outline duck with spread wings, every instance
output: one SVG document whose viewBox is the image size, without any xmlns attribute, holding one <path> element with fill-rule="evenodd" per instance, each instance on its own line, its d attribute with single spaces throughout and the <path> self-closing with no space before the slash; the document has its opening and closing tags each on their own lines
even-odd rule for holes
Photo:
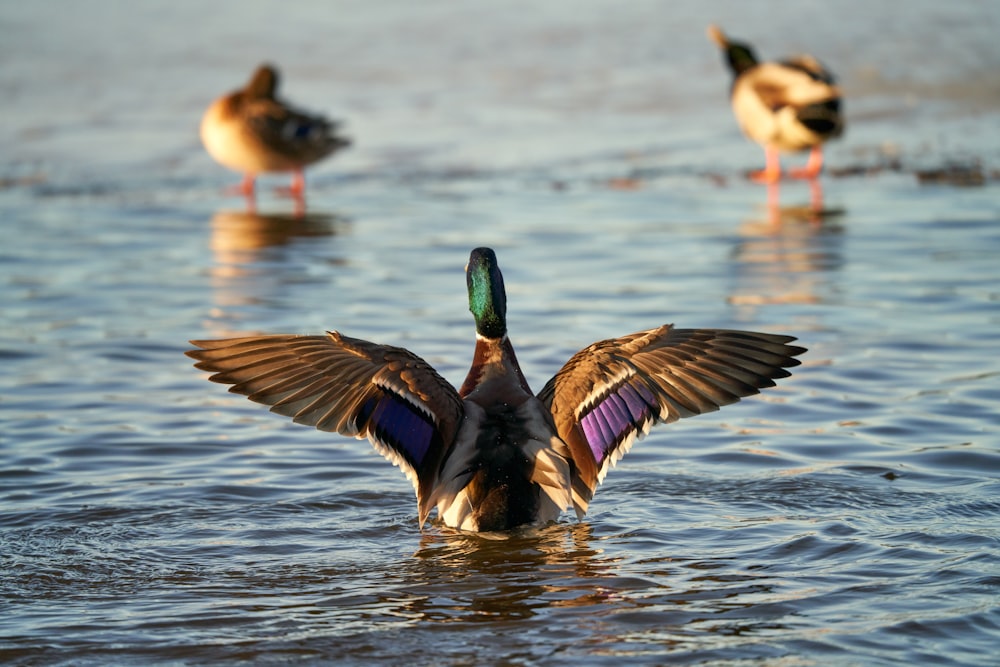
<svg viewBox="0 0 1000 667">
<path fill-rule="evenodd" d="M 458 391 L 422 359 L 405 349 L 351 338 L 332 330 L 324 335 L 264 335 L 230 339 L 191 341 L 198 349 L 187 352 L 213 380 L 300 423 L 347 436 L 368 439 L 377 451 L 403 470 L 415 487 L 421 526 L 435 507 L 445 525 L 469 531 L 498 531 L 555 520 L 571 506 L 581 519 L 603 477 L 653 425 L 712 411 L 773 385 L 776 379 L 787 377 L 805 348 L 792 345 L 792 336 L 721 329 L 680 329 L 667 325 L 595 343 L 574 354 L 536 396 L 520 370 L 507 329 L 505 287 L 494 251 L 488 248 L 473 249 L 466 269 L 469 303 L 477 331 L 472 366 Z"/>
</svg>

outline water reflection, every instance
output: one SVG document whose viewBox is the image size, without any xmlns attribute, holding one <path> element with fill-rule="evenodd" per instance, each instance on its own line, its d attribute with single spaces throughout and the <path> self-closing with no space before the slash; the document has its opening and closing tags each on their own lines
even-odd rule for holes
<svg viewBox="0 0 1000 667">
<path fill-rule="evenodd" d="M 506 572 L 532 570 L 545 565 L 568 564 L 578 567 L 578 576 L 588 576 L 594 566 L 594 558 L 600 556 L 601 551 L 592 546 L 593 528 L 587 523 L 556 524 L 527 528 L 509 533 L 468 533 L 439 526 L 440 532 L 425 531 L 421 536 L 420 547 L 414 555 L 414 559 L 466 572 L 488 571 L 499 564 Z"/>
<path fill-rule="evenodd" d="M 765 212 L 747 220 L 739 227 L 739 238 L 732 251 L 733 287 L 727 302 L 740 306 L 752 306 L 777 303 L 813 304 L 822 302 L 829 281 L 828 272 L 839 270 L 843 265 L 843 228 L 837 220 L 844 214 L 844 210 L 824 207 L 822 187 L 818 180 L 809 182 L 810 198 L 808 204 L 780 205 L 779 183 L 769 185 Z"/>
<path fill-rule="evenodd" d="M 210 246 L 217 264 L 223 266 L 253 263 L 261 259 L 264 249 L 285 245 L 297 238 L 332 236 L 337 233 L 337 224 L 345 220 L 334 214 L 319 213 L 273 214 L 263 214 L 248 210 L 223 210 L 216 213 L 210 221 L 211 233 Z"/>
<path fill-rule="evenodd" d="M 429 531 L 422 536 L 420 547 L 407 567 L 412 570 L 410 580 L 417 583 L 407 588 L 414 595 L 408 610 L 428 619 L 441 618 L 486 621 L 530 617 L 552 608 L 581 607 L 607 603 L 614 593 L 618 559 L 606 555 L 595 546 L 591 527 L 583 522 L 526 529 L 500 538 L 482 534 L 471 534 L 443 529 L 439 532 Z M 484 590 L 483 581 L 492 582 Z"/>
<path fill-rule="evenodd" d="M 251 181 L 248 189 L 245 179 L 243 183 L 226 188 L 225 195 L 240 196 L 244 198 L 247 214 L 257 214 L 257 198 L 255 184 Z M 304 191 L 296 190 L 293 183 L 292 187 L 285 186 L 275 188 L 275 193 L 280 197 L 290 199 L 293 205 L 294 216 L 301 217 L 306 214 L 306 203 Z M 299 186 L 304 189 L 304 180 Z"/>
<path fill-rule="evenodd" d="M 250 210 L 221 210 L 212 217 L 210 224 L 211 234 L 209 244 L 215 261 L 210 274 L 215 306 L 208 329 L 219 336 L 232 334 L 231 322 L 240 319 L 238 311 L 246 306 L 257 306 L 271 298 L 280 296 L 286 283 L 302 279 L 289 274 L 289 270 L 300 272 L 303 262 L 286 262 L 286 255 L 303 240 L 312 241 L 335 236 L 345 228 L 348 218 L 330 213 L 261 214 Z M 324 263 L 336 263 L 336 260 L 325 258 Z"/>
<path fill-rule="evenodd" d="M 827 209 L 824 205 L 824 196 L 822 182 L 818 179 L 812 179 L 805 182 L 808 186 L 810 198 L 808 205 L 796 205 L 785 207 L 780 206 L 780 182 L 771 183 L 767 184 L 767 202 L 768 222 L 773 225 L 779 225 L 784 222 L 801 221 L 807 221 L 820 224 L 827 219 L 843 215 L 844 211 L 840 209 Z"/>
<path fill-rule="evenodd" d="M 779 626 L 783 611 L 776 613 L 764 608 L 782 599 L 770 574 L 751 571 L 741 564 L 715 558 L 693 560 L 671 557 L 666 536 L 654 530 L 645 535 L 657 544 L 625 556 L 616 543 L 635 540 L 635 534 L 595 536 L 590 524 L 556 524 L 517 533 L 501 540 L 449 531 L 425 533 L 415 557 L 405 564 L 402 589 L 394 592 L 399 615 L 425 622 L 489 625 L 496 622 L 498 631 L 511 621 L 539 618 L 558 619 L 560 633 L 608 646 L 622 642 L 621 651 L 676 640 L 694 630 L 724 633 Z M 622 639 L 622 629 L 628 628 L 629 639 Z"/>
</svg>

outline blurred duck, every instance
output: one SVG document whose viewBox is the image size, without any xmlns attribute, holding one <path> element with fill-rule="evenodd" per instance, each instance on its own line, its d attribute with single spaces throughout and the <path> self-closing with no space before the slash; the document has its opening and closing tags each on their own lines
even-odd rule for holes
<svg viewBox="0 0 1000 667">
<path fill-rule="evenodd" d="M 434 507 L 446 526 L 472 531 L 498 531 L 555 520 L 571 506 L 581 519 L 604 476 L 654 424 L 708 412 L 774 385 L 774 379 L 786 377 L 804 348 L 791 345 L 791 336 L 716 329 L 675 329 L 671 324 L 592 344 L 574 355 L 536 396 L 520 370 L 507 330 L 505 286 L 493 249 L 473 249 L 466 270 L 469 304 L 476 325 L 476 344 L 471 369 L 458 391 L 423 360 L 407 350 L 348 337 L 332 330 L 324 335 L 264 335 L 233 339 L 192 341 L 199 349 L 187 352 L 198 368 L 215 374 L 209 378 L 297 422 L 344 435 L 368 439 L 379 453 L 402 470 L 415 486 L 421 527 Z"/>
<path fill-rule="evenodd" d="M 299 198 L 304 194 L 304 168 L 349 145 L 351 141 L 336 134 L 338 123 L 294 109 L 277 97 L 278 73 L 271 65 L 261 65 L 244 88 L 220 97 L 209 106 L 201 121 L 200 136 L 206 150 L 218 163 L 245 174 L 238 191 L 249 197 L 253 197 L 256 175 L 267 172 L 294 172 L 289 193 Z"/>
<path fill-rule="evenodd" d="M 815 179 L 823 167 L 822 143 L 843 133 L 844 123 L 841 110 L 841 94 L 832 74 L 811 56 L 805 55 L 779 62 L 759 62 L 751 46 L 729 40 L 717 26 L 711 25 L 708 30 L 709 37 L 723 50 L 734 77 L 731 92 L 733 111 L 744 134 L 765 148 L 766 168 L 751 175 L 754 180 L 772 183 L 781 178 L 779 151 L 793 152 L 811 149 L 809 160 L 804 168 L 789 171 L 794 178 Z"/>
</svg>

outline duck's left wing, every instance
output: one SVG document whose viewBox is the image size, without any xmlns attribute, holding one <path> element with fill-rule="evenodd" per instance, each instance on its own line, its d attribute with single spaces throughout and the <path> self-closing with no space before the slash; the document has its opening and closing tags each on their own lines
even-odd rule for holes
<svg viewBox="0 0 1000 667">
<path fill-rule="evenodd" d="M 324 336 L 270 335 L 231 339 L 190 341 L 199 348 L 185 353 L 198 361 L 195 367 L 214 373 L 209 380 L 232 385 L 229 390 L 271 407 L 272 411 L 292 418 L 296 422 L 358 438 L 368 438 L 379 453 L 403 470 L 416 489 L 422 524 L 431 507 L 424 507 L 433 487 L 442 458 L 454 439 L 465 410 L 456 390 L 422 359 L 405 349 L 377 344 L 329 332 Z"/>
<path fill-rule="evenodd" d="M 706 329 L 677 329 L 668 325 L 593 344 L 574 355 L 537 395 L 550 410 L 560 437 L 569 445 L 573 460 L 573 502 L 579 516 L 583 515 L 596 488 L 610 469 L 631 447 L 635 439 L 646 434 L 654 424 L 713 411 L 774 384 L 774 380 L 791 374 L 785 369 L 800 364 L 794 357 L 806 350 L 789 344 L 795 337 L 741 331 Z"/>
</svg>

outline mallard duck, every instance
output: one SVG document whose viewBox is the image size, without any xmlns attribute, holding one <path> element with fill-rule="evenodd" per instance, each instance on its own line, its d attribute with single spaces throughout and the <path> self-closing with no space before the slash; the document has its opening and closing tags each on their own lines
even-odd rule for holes
<svg viewBox="0 0 1000 667">
<path fill-rule="evenodd" d="M 822 143 L 843 133 L 844 122 L 841 112 L 841 94 L 832 74 L 811 56 L 801 56 L 779 62 L 759 62 L 752 47 L 746 44 L 729 40 L 717 26 L 711 25 L 708 30 L 709 37 L 725 52 L 726 60 L 734 75 L 731 93 L 733 111 L 744 134 L 764 147 L 766 156 L 766 169 L 751 174 L 754 180 L 772 183 L 781 179 L 779 151 L 795 152 L 811 149 L 806 167 L 789 171 L 793 177 L 812 179 L 817 177 L 823 166 Z"/>
<path fill-rule="evenodd" d="M 671 324 L 592 344 L 575 354 L 535 396 L 520 369 L 507 330 L 505 284 L 493 249 L 473 249 L 466 270 L 470 310 L 476 323 L 476 344 L 471 368 L 458 391 L 422 359 L 406 349 L 351 338 L 332 330 L 323 335 L 266 335 L 220 340 L 190 341 L 200 349 L 188 351 L 197 368 L 214 373 L 210 378 L 300 423 L 347 436 L 369 439 L 375 449 L 404 472 L 415 488 L 421 527 L 434 507 L 445 525 L 468 531 L 498 531 L 555 520 L 571 506 L 582 519 L 598 485 L 608 472 L 653 425 L 708 412 L 775 385 L 774 379 L 786 377 L 804 348 L 791 345 L 792 336 L 719 329 L 676 329 Z"/>
<path fill-rule="evenodd" d="M 293 180 L 289 192 L 297 197 L 304 193 L 303 169 L 351 143 L 349 139 L 337 135 L 337 123 L 320 116 L 294 109 L 276 96 L 279 78 L 275 67 L 265 64 L 259 67 L 245 87 L 218 98 L 208 107 L 201 121 L 200 137 L 208 153 L 219 163 L 231 169 L 244 173 L 244 179 L 238 190 L 249 197 L 253 196 L 256 175 L 267 172 L 293 172 Z"/>
</svg>

